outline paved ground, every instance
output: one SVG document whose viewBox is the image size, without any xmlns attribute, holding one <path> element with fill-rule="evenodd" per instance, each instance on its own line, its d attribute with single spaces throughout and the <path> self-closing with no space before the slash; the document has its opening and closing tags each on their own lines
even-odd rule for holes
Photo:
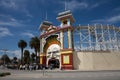
<svg viewBox="0 0 120 80">
<path fill-rule="evenodd" d="M 0 72 L 11 72 L 11 75 L 9 76 L 4 77 L 0 77 L 0 80 L 120 80 L 120 71 L 61 71 L 57 70 L 51 71 L 39 71 L 41 70 L 36 71 L 32 71 L 24 70 L 26 71 L 20 70 L 0 70 Z"/>
</svg>

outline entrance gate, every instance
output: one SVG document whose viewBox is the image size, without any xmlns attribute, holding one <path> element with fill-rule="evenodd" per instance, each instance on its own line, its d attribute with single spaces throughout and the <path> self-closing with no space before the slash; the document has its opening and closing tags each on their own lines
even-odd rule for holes
<svg viewBox="0 0 120 80">
<path fill-rule="evenodd" d="M 49 58 L 48 64 L 49 68 L 59 68 L 60 67 L 60 63 L 58 59 L 52 58 L 50 60 Z"/>
</svg>

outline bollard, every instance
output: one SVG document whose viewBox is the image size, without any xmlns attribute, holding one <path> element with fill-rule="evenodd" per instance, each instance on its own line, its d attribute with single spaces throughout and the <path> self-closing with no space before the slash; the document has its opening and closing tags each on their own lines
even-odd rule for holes
<svg viewBox="0 0 120 80">
<path fill-rule="evenodd" d="M 45 68 L 43 68 L 43 76 L 45 76 Z"/>
</svg>

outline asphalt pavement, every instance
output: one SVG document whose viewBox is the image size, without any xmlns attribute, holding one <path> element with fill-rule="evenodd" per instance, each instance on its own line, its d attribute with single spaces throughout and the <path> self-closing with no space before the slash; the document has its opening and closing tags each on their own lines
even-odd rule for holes
<svg viewBox="0 0 120 80">
<path fill-rule="evenodd" d="M 120 80 L 120 72 L 119 70 L 103 71 L 79 71 L 75 70 L 71 71 L 69 69 L 69 71 L 53 70 L 35 70 L 31 71 L 27 70 L 13 70 L 3 69 L 1 70 L 0 68 L 0 72 L 11 72 L 11 75 L 4 77 L 0 77 L 0 80 Z"/>
</svg>

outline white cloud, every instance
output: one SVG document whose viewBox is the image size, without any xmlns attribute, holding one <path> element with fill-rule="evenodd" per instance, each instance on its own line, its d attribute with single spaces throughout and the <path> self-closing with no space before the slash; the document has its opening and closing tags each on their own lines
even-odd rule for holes
<svg viewBox="0 0 120 80">
<path fill-rule="evenodd" d="M 21 49 L 17 49 L 19 50 L 12 50 L 14 51 L 9 50 L 5 53 L 12 59 L 14 58 L 12 57 L 18 57 L 16 58 L 21 59 Z M 30 54 L 34 52 L 34 49 L 26 49 L 26 48 L 23 50 L 27 50 L 31 53 Z M 4 51 L 0 50 L 1 53 L 2 51 L 2 54 L 0 54 L 0 59 L 1 57 L 4 53 Z"/>
<path fill-rule="evenodd" d="M 2 26 L 6 26 L 17 27 L 26 26 L 24 24 L 17 22 L 11 21 L 7 22 L 3 21 L 3 23 L 1 20 L 0 25 Z"/>
<path fill-rule="evenodd" d="M 27 6 L 27 1 L 30 1 L 28 0 L 1 0 L 0 3 L 1 3 L 0 6 L 1 7 L 5 8 L 7 10 L 16 11 L 17 12 L 21 12 L 25 14 L 27 15 L 25 16 L 32 17 L 33 17 L 28 10 L 26 4 Z"/>
<path fill-rule="evenodd" d="M 93 20 L 90 22 L 95 22 L 100 23 L 98 22 L 102 23 L 100 22 L 105 23 L 116 23 L 120 21 L 120 15 L 115 15 L 117 16 L 111 16 L 113 17 L 103 19 Z"/>
<path fill-rule="evenodd" d="M 17 9 L 18 7 L 14 1 L 12 0 L 2 0 L 0 6 L 7 8 L 10 8 Z"/>
<path fill-rule="evenodd" d="M 77 9 L 84 9 L 88 7 L 88 4 L 84 2 L 80 2 L 76 0 L 72 0 L 72 1 L 67 2 L 67 4 L 66 4 L 68 9 L 72 10 L 73 11 Z"/>
<path fill-rule="evenodd" d="M 90 22 L 98 22 L 96 23 L 101 22 L 106 22 L 106 20 L 104 19 L 96 19 L 98 20 L 93 20 Z"/>
<path fill-rule="evenodd" d="M 104 4 L 108 3 L 108 1 L 102 0 L 96 1 L 90 0 L 92 1 L 86 0 L 80 0 L 82 1 L 78 0 L 68 0 L 66 4 L 67 4 L 67 8 L 73 11 L 78 10 L 76 9 L 83 10 L 91 10 L 100 6 Z"/>
<path fill-rule="evenodd" d="M 16 57 L 20 59 L 21 57 L 21 50 L 20 49 L 18 50 L 9 51 L 6 53 L 12 54 L 8 56 L 12 57 L 10 58 Z M 31 53 L 30 54 L 34 52 L 34 50 L 32 49 L 26 49 L 26 48 L 23 50 L 27 50 Z"/>
<path fill-rule="evenodd" d="M 21 57 L 21 50 L 15 50 L 13 51 L 9 51 L 7 52 L 12 55 L 9 55 L 10 58 L 13 59 L 11 58 L 16 57 L 20 59 Z"/>
<path fill-rule="evenodd" d="M 12 36 L 13 35 L 9 30 L 8 28 L 0 27 L 0 38 L 3 37 L 8 36 Z"/>
<path fill-rule="evenodd" d="M 31 33 L 29 32 L 25 32 L 21 34 L 23 35 L 21 36 L 26 36 L 31 38 L 35 36 Z"/>
<path fill-rule="evenodd" d="M 115 11 L 120 11 L 120 7 L 118 7 L 113 10 Z"/>
<path fill-rule="evenodd" d="M 91 9 L 92 9 L 97 7 L 101 4 L 96 3 L 92 5 L 88 8 Z"/>
<path fill-rule="evenodd" d="M 23 22 L 25 22 L 26 21 L 18 20 L 11 16 L 10 15 L 0 14 L 0 26 L 21 27 L 21 26 L 27 26 L 27 25 L 25 25 Z M 27 22 L 27 21 L 26 22 Z"/>
<path fill-rule="evenodd" d="M 107 18 L 107 22 L 110 22 L 115 23 L 120 21 L 120 15 L 116 15 L 118 16 L 114 16 L 108 19 Z"/>
<path fill-rule="evenodd" d="M 84 0 L 85 1 L 73 0 L 69 1 L 69 0 L 66 2 L 66 8 L 72 10 L 70 11 L 74 11 L 78 9 L 81 10 L 90 10 L 94 8 L 99 7 L 101 5 L 107 3 L 103 1 L 104 2 L 98 1 L 100 2 L 96 1 L 98 2 L 92 2 L 92 3 L 88 1 Z M 62 2 L 58 2 L 64 4 L 65 7 L 65 2 L 64 1 Z"/>
<path fill-rule="evenodd" d="M 12 21 L 16 22 L 17 20 L 15 18 L 11 18 L 11 22 Z"/>
</svg>

